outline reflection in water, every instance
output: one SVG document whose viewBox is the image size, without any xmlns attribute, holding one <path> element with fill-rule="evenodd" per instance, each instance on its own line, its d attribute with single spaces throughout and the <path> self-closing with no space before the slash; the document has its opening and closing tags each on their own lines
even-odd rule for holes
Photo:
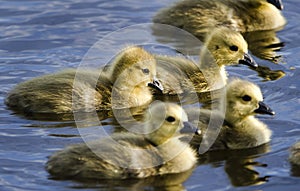
<svg viewBox="0 0 300 191">
<path fill-rule="evenodd" d="M 25 115 L 24 117 L 24 113 L 19 114 L 15 113 L 16 114 L 20 116 L 22 118 L 26 117 L 24 118 L 31 120 L 45 121 L 54 122 L 58 122 L 60 123 L 55 126 L 51 126 L 50 124 L 49 128 L 56 127 L 75 126 L 76 126 L 74 119 L 74 115 L 76 115 L 76 120 L 80 122 L 80 121 L 84 122 L 85 121 L 101 121 L 112 117 L 112 110 L 102 110 L 95 113 L 97 114 L 90 112 L 86 112 L 66 113 L 57 114 L 51 113 L 32 113 L 29 115 Z M 35 127 L 34 125 L 30 127 Z"/>
<path fill-rule="evenodd" d="M 75 187 L 77 188 L 107 188 L 105 189 L 112 188 L 122 188 L 119 190 L 137 190 L 170 191 L 182 191 L 186 190 L 184 186 L 181 184 L 184 182 L 189 178 L 193 171 L 193 169 L 191 169 L 187 171 L 182 173 L 174 174 L 162 175 L 164 176 L 151 177 L 143 179 L 137 179 L 115 180 L 76 180 L 81 184 L 77 186 Z"/>
<path fill-rule="evenodd" d="M 81 140 L 48 136 L 47 135 L 63 136 L 67 134 L 78 135 L 72 116 L 57 116 L 64 120 L 68 118 L 72 121 L 56 122 L 47 122 L 56 120 L 46 114 L 42 117 L 47 121 L 32 121 L 13 115 L 11 111 L 7 110 L 3 102 L 3 96 L 17 83 L 36 76 L 57 71 L 62 68 L 76 67 L 90 46 L 105 35 L 123 26 L 128 26 L 138 23 L 148 22 L 159 8 L 168 6 L 175 0 L 157 1 L 125 1 L 90 0 L 85 2 L 76 0 L 62 1 L 26 1 L 16 0 L 14 1 L 1 1 L 2 6 L 1 13 L 1 86 L 1 145 L 0 190 L 78 190 L 78 188 L 82 190 L 161 190 L 160 187 L 153 188 L 147 187 L 146 180 L 127 180 L 123 182 L 86 183 L 78 184 L 71 181 L 55 181 L 47 179 L 48 174 L 44 171 L 44 162 L 54 149 L 58 149 L 67 144 L 77 142 Z M 271 143 L 273 152 L 264 156 L 270 166 L 271 174 L 280 174 L 275 179 L 271 179 L 269 183 L 262 186 L 267 190 L 286 190 L 289 185 L 299 186 L 300 181 L 284 173 L 290 166 L 285 166 L 286 156 L 285 149 L 295 140 L 299 138 L 299 106 L 299 70 L 299 33 L 300 29 L 299 20 L 299 0 L 286 0 L 284 13 L 288 20 L 288 27 L 278 35 L 287 43 L 282 53 L 287 57 L 287 67 L 296 66 L 293 71 L 285 71 L 291 73 L 275 83 L 263 82 L 259 83 L 265 87 L 264 91 L 271 95 L 270 104 L 276 106 L 279 114 L 275 119 L 267 120 L 272 126 L 275 136 Z M 214 174 L 214 169 L 210 167 L 206 169 L 198 168 L 189 180 L 184 185 L 192 190 L 200 190 L 195 188 L 200 183 L 212 190 L 234 190 L 230 185 L 229 179 L 222 173 L 217 176 L 218 185 L 215 184 L 216 178 L 207 175 Z M 300 168 L 291 165 L 291 175 L 299 176 Z M 240 70 L 242 77 L 254 79 L 247 72 Z M 100 121 L 107 129 L 115 126 L 106 123 L 111 120 Z M 197 56 L 199 48 L 191 46 L 190 55 L 193 50 Z M 245 187 L 236 190 L 252 190 L 261 188 Z M 228 157 L 218 154 L 219 161 L 224 161 Z M 205 174 L 201 180 L 197 179 L 199 174 Z M 105 114 L 100 114 L 99 118 L 105 119 Z M 256 169 L 263 175 L 261 167 Z M 171 190 L 172 186 L 161 187 Z M 166 55 L 173 52 L 165 51 Z M 209 162 L 214 163 L 213 157 Z M 167 40 L 163 36 L 160 40 Z M 236 67 L 231 70 L 237 72 Z M 136 12 L 140 12 L 138 18 Z M 239 155 L 238 151 L 235 155 Z"/>
<path fill-rule="evenodd" d="M 281 60 L 281 55 L 278 54 L 278 50 L 279 51 L 284 47 L 284 43 L 277 37 L 276 32 L 280 30 L 279 29 L 275 30 L 257 31 L 245 33 L 243 35 L 246 40 L 248 43 L 248 47 L 252 54 L 262 59 L 268 60 L 272 62 L 278 64 Z M 281 78 L 285 76 L 285 72 L 281 70 L 272 70 L 268 67 L 264 66 L 259 66 L 258 68 L 254 69 L 258 74 L 261 77 L 267 81 L 272 80 L 276 80 Z"/>
<path fill-rule="evenodd" d="M 255 157 L 266 153 L 269 152 L 270 148 L 270 146 L 269 144 L 265 144 L 257 147 L 247 149 L 231 150 L 230 149 L 224 150 L 212 150 L 207 152 L 207 153 L 200 155 L 199 160 L 199 164 L 213 163 L 229 159 L 233 157 L 247 158 L 248 157 Z"/>
<path fill-rule="evenodd" d="M 82 120 L 83 119 L 91 118 L 91 112 L 85 112 L 67 113 L 57 113 L 59 114 L 53 113 L 36 113 L 32 112 L 30 113 L 26 113 L 19 111 L 14 111 L 13 115 L 18 115 L 19 117 L 24 118 L 31 120 L 50 121 L 58 121 L 63 122 L 70 121 L 74 121 L 74 114 L 77 116 L 81 116 Z M 98 111 L 97 113 L 99 120 L 103 120 L 108 118 L 112 116 L 112 111 L 110 110 L 100 110 L 102 111 Z"/>
<path fill-rule="evenodd" d="M 293 176 L 300 177 L 300 165 L 291 164 L 291 175 Z"/>
<path fill-rule="evenodd" d="M 258 66 L 255 70 L 258 74 L 258 76 L 262 77 L 266 81 L 270 81 L 271 79 L 271 81 L 279 79 L 285 76 L 285 72 L 281 70 L 272 70 L 268 67 L 264 66 Z"/>
<path fill-rule="evenodd" d="M 268 176 L 261 176 L 255 167 L 267 167 L 267 165 L 254 160 L 261 155 L 269 151 L 269 146 L 270 145 L 266 144 L 255 148 L 238 150 L 227 150 L 211 151 L 203 155 L 200 155 L 199 164 L 203 164 L 207 163 L 216 164 L 219 162 L 224 160 L 225 164 L 224 165 L 224 169 L 228 176 L 233 186 L 245 186 L 261 184 L 268 182 Z"/>
<path fill-rule="evenodd" d="M 276 53 L 278 51 L 283 47 L 284 47 L 284 43 L 280 41 L 281 40 L 277 37 L 276 32 L 280 30 L 267 30 L 265 31 L 257 31 L 245 33 L 243 35 L 246 40 L 248 43 L 248 47 L 252 54 L 262 59 L 268 60 L 273 62 L 277 64 L 280 60 L 281 56 Z"/>
<path fill-rule="evenodd" d="M 235 186 L 242 186 L 257 185 L 266 183 L 268 180 L 269 176 L 260 176 L 259 172 L 256 171 L 255 167 L 267 167 L 267 165 L 255 161 L 251 159 L 232 158 L 232 159 L 227 160 L 225 164 L 225 170 L 227 174 L 230 179 L 232 185 Z"/>
<path fill-rule="evenodd" d="M 14 114 L 17 115 L 22 118 L 25 117 L 26 119 L 33 120 L 50 121 L 66 121 L 73 120 L 74 118 L 72 113 L 65 114 L 63 113 L 59 114 L 45 113 L 26 113 L 19 111 L 14 111 L 13 115 Z"/>
<path fill-rule="evenodd" d="M 291 167 L 291 173 L 293 176 L 297 176 L 300 177 L 300 143 L 299 141 L 294 144 L 294 145 L 290 147 L 289 152 L 289 160 Z"/>
</svg>

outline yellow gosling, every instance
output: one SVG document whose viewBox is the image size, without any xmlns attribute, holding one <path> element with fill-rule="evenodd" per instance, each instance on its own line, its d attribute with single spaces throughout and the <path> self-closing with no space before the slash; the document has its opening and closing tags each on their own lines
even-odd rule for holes
<svg viewBox="0 0 300 191">
<path fill-rule="evenodd" d="M 187 113 L 191 114 L 188 116 L 197 122 L 200 120 L 198 126 L 201 130 L 202 134 L 201 136 L 195 136 L 193 141 L 191 143 L 194 147 L 199 148 L 201 141 L 208 146 L 212 145 L 211 149 L 242 149 L 256 147 L 269 142 L 271 138 L 272 131 L 264 123 L 257 119 L 254 115 L 259 114 L 266 114 L 273 115 L 276 113 L 263 103 L 263 97 L 260 88 L 256 85 L 248 81 L 237 79 L 233 79 L 226 87 L 226 93 L 225 106 L 226 110 L 224 115 L 218 111 L 214 112 L 204 109 L 192 109 Z M 207 128 L 211 118 L 209 117 L 213 117 L 212 120 L 221 121 L 224 119 L 222 127 L 213 127 Z M 195 113 L 196 114 L 200 119 L 195 119 Z M 202 139 L 205 134 L 205 140 Z"/>
<path fill-rule="evenodd" d="M 136 107 L 148 103 L 152 100 L 152 94 L 148 86 L 162 88 L 156 78 L 156 61 L 148 52 L 141 48 L 137 47 L 128 47 L 117 56 L 110 67 L 106 71 L 98 70 L 84 70 L 77 71 L 74 69 L 70 69 L 57 73 L 43 76 L 32 79 L 17 85 L 8 95 L 5 102 L 10 108 L 23 112 L 26 114 L 35 113 L 52 113 L 56 114 L 67 113 L 71 113 L 74 111 L 82 111 L 87 112 L 97 110 L 116 108 L 123 108 Z M 76 74 L 76 82 L 74 80 Z"/>
<path fill-rule="evenodd" d="M 187 115 L 181 107 L 172 103 L 154 102 L 150 106 L 145 115 L 145 122 L 141 129 L 145 130 L 145 134 L 123 133 L 115 133 L 108 137 L 90 142 L 85 144 L 78 144 L 70 146 L 62 150 L 57 152 L 50 157 L 47 163 L 46 168 L 53 177 L 64 179 L 115 179 L 138 178 L 143 178 L 160 175 L 179 173 L 190 170 L 195 164 L 197 159 L 194 150 L 190 148 L 188 144 L 178 140 L 185 133 L 194 133 L 197 129 L 185 124 L 187 121 Z"/>
<path fill-rule="evenodd" d="M 153 21 L 156 23 L 169 24 L 183 29 L 191 33 L 201 39 L 210 31 L 215 27 L 224 26 L 240 32 L 246 32 L 266 30 L 276 29 L 285 25 L 286 24 L 286 20 L 281 13 L 283 6 L 281 0 L 183 0 L 170 7 L 163 9 L 154 17 Z"/>
<path fill-rule="evenodd" d="M 298 142 L 294 144 L 290 149 L 289 161 L 294 165 L 300 166 L 300 142 Z"/>
<path fill-rule="evenodd" d="M 248 53 L 248 46 L 241 34 L 225 27 L 221 27 L 213 30 L 213 32 L 208 36 L 200 53 L 200 63 L 196 64 L 192 61 L 188 59 L 180 57 L 160 56 L 156 56 L 157 64 L 158 78 L 161 82 L 164 89 L 163 94 L 177 94 L 188 93 L 192 91 L 199 92 L 205 92 L 222 88 L 226 84 L 227 78 L 227 74 L 225 70 L 225 66 L 239 64 L 245 64 L 254 67 L 258 66 Z"/>
</svg>

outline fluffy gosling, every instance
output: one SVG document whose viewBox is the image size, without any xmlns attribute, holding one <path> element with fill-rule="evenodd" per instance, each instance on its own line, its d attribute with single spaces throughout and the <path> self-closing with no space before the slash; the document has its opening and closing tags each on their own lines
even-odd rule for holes
<svg viewBox="0 0 300 191">
<path fill-rule="evenodd" d="M 253 67 L 257 67 L 256 62 L 252 59 L 248 53 L 248 46 L 241 34 L 225 27 L 220 27 L 213 30 L 213 32 L 208 36 L 200 53 L 200 61 L 197 65 L 192 61 L 188 59 L 180 57 L 160 56 L 156 56 L 157 64 L 157 75 L 164 88 L 163 93 L 166 94 L 177 94 L 188 93 L 192 91 L 199 92 L 205 92 L 222 88 L 226 84 L 227 78 L 227 74 L 225 70 L 225 66 L 237 64 L 245 64 Z"/>
<path fill-rule="evenodd" d="M 150 106 L 145 115 L 145 122 L 142 128 L 146 131 L 144 135 L 131 133 L 116 133 L 108 137 L 85 144 L 78 144 L 70 146 L 62 150 L 57 152 L 50 157 L 47 163 L 46 168 L 53 177 L 64 179 L 115 179 L 138 178 L 143 178 L 160 175 L 179 173 L 189 170 L 195 165 L 197 159 L 194 150 L 190 148 L 188 144 L 178 140 L 184 135 L 180 133 L 194 133 L 198 128 L 192 128 L 188 125 L 184 125 L 187 120 L 187 115 L 181 107 L 172 103 L 154 102 Z"/>
<path fill-rule="evenodd" d="M 300 166 L 300 142 L 298 142 L 294 144 L 290 149 L 289 161 L 294 165 Z"/>
<path fill-rule="evenodd" d="M 193 119 L 195 119 L 194 115 L 200 116 L 198 127 L 204 133 L 200 136 L 195 136 L 191 143 L 194 147 L 199 148 L 199 144 L 202 142 L 203 146 L 211 146 L 209 150 L 218 149 L 243 149 L 255 147 L 268 143 L 271 139 L 272 132 L 264 123 L 257 119 L 254 115 L 259 114 L 264 114 L 273 115 L 276 113 L 269 107 L 263 103 L 263 97 L 260 88 L 251 82 L 239 79 L 234 79 L 226 86 L 226 90 L 225 109 L 226 107 L 225 115 L 219 112 L 213 112 L 210 110 L 202 109 L 200 110 L 192 109 L 188 112 Z M 209 117 L 213 117 L 212 120 L 219 121 L 223 121 L 223 125 L 220 127 L 213 127 L 207 128 L 211 118 Z"/>
<path fill-rule="evenodd" d="M 156 78 L 156 62 L 152 55 L 143 49 L 138 47 L 128 47 L 119 54 L 114 60 L 111 67 L 106 70 L 94 70 L 76 71 L 74 68 L 57 73 L 43 76 L 32 79 L 17 85 L 8 95 L 5 102 L 9 107 L 15 110 L 20 111 L 26 114 L 35 113 L 49 113 L 53 114 L 71 113 L 74 111 L 83 111 L 85 112 L 115 108 L 123 108 L 136 107 L 148 103 L 152 100 L 152 94 L 148 87 L 162 88 Z"/>
<path fill-rule="evenodd" d="M 154 17 L 153 21 L 156 23 L 169 24 L 185 30 L 191 33 L 201 39 L 203 39 L 207 33 L 216 27 L 224 26 L 240 32 L 246 32 L 266 30 L 276 29 L 285 25 L 286 24 L 286 20 L 281 13 L 283 6 L 281 0 L 183 0 L 185 1 L 180 1 L 176 4 L 168 8 L 162 10 Z"/>
</svg>

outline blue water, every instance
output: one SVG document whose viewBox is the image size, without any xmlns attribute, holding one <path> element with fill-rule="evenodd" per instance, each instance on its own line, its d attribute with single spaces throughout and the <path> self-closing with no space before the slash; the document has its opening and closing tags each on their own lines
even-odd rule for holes
<svg viewBox="0 0 300 191">
<path fill-rule="evenodd" d="M 49 175 L 44 168 L 48 156 L 69 144 L 83 142 L 72 121 L 50 121 L 30 120 L 7 109 L 4 103 L 5 96 L 15 85 L 25 80 L 71 67 L 76 68 L 85 54 L 93 44 L 109 33 L 130 25 L 149 22 L 158 9 L 168 6 L 173 0 L 154 0 L 150 1 L 118 0 L 114 1 L 104 0 L 66 0 L 62 1 L 34 0 L 1 0 L 0 17 L 0 156 L 0 190 L 75 190 L 79 189 L 90 190 L 155 190 L 152 184 L 140 183 L 123 183 L 115 184 L 102 182 L 94 183 L 83 183 L 72 181 L 61 181 L 49 179 Z M 244 165 L 239 165 L 231 155 L 224 159 L 210 160 L 198 166 L 182 185 L 182 187 L 169 188 L 169 190 L 179 190 L 184 188 L 189 190 L 295 190 L 300 188 L 300 177 L 295 176 L 288 161 L 288 148 L 295 142 L 300 139 L 300 84 L 299 80 L 300 72 L 300 27 L 299 0 L 285 0 L 283 13 L 288 20 L 288 24 L 282 31 L 278 32 L 278 37 L 285 42 L 285 47 L 278 53 L 283 55 L 283 61 L 276 65 L 268 61 L 255 58 L 259 64 L 269 67 L 274 70 L 281 70 L 285 72 L 285 77 L 272 81 L 265 81 L 254 72 L 244 67 L 232 67 L 228 69 L 230 75 L 238 75 L 255 82 L 261 87 L 265 97 L 265 102 L 277 112 L 275 117 L 259 116 L 273 131 L 273 138 L 270 144 L 270 152 L 259 154 L 245 162 L 257 162 L 264 165 L 260 166 L 248 165 L 252 170 L 246 169 Z M 259 185 L 246 185 L 245 181 L 238 182 L 237 178 L 242 178 L 249 174 L 268 179 Z M 108 129 L 115 123 L 109 118 L 104 121 Z M 242 153 L 232 153 L 233 157 Z"/>
</svg>

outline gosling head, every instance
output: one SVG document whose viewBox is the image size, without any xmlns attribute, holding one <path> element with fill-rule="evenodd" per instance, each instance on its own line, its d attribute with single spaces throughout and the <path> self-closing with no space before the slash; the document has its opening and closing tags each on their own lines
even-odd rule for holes
<svg viewBox="0 0 300 191">
<path fill-rule="evenodd" d="M 198 129 L 189 123 L 188 124 L 188 119 L 187 115 L 183 109 L 178 105 L 174 103 L 158 102 L 158 101 L 151 104 L 145 116 L 146 124 L 146 133 L 145 137 L 151 142 L 156 145 L 160 145 L 167 141 L 173 137 L 179 137 L 181 133 L 198 133 Z"/>
<path fill-rule="evenodd" d="M 113 83 L 118 82 L 118 83 L 114 85 L 120 86 L 123 85 L 133 89 L 136 88 L 144 88 L 148 86 L 152 88 L 159 89 L 157 90 L 162 91 L 162 86 L 160 82 L 156 78 L 156 62 L 153 56 L 149 53 L 143 49 L 139 47 L 133 46 L 134 47 L 129 47 L 124 50 L 117 56 L 113 65 L 110 72 L 110 79 Z M 123 87 L 118 87 L 121 88 Z"/>
<path fill-rule="evenodd" d="M 248 44 L 240 33 L 225 27 L 221 27 L 217 28 L 207 37 L 205 45 L 206 49 L 213 58 L 215 62 L 216 63 L 217 63 L 219 67 L 227 65 L 242 64 L 243 64 L 256 68 L 257 64 L 251 57 L 248 53 Z"/>
<path fill-rule="evenodd" d="M 276 113 L 269 107 L 263 103 L 263 97 L 260 88 L 256 85 L 248 81 L 237 79 L 235 79 L 229 83 L 226 88 L 226 114 L 225 119 L 229 122 L 233 122 L 237 120 L 242 120 L 247 117 L 252 115 L 259 114 L 266 114 L 273 115 Z"/>
</svg>

